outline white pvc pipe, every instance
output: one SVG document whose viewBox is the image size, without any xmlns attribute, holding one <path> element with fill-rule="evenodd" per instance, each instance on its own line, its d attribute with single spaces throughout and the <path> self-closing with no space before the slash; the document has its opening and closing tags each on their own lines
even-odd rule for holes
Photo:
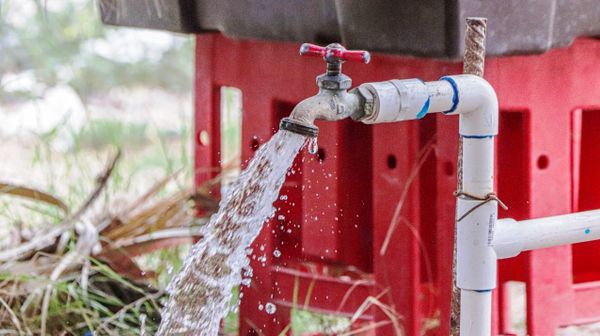
<svg viewBox="0 0 600 336">
<path fill-rule="evenodd" d="M 493 240 L 492 244 L 496 252 L 497 256 L 501 259 L 513 257 L 524 251 L 532 250 L 595 240 L 600 239 L 600 210 L 589 211 L 557 216 L 526 220 L 522 221 L 516 221 L 512 219 L 505 219 L 499 220 Z"/>
<path fill-rule="evenodd" d="M 459 177 L 459 193 L 457 203 L 457 285 L 461 290 L 461 335 L 476 336 L 491 335 L 491 292 L 496 286 L 497 257 L 491 245 L 497 219 L 497 201 L 484 201 L 494 191 L 494 138 L 498 131 L 498 103 L 496 95 L 490 84 L 482 78 L 474 75 L 445 76 L 439 81 L 425 83 L 414 79 L 362 84 L 361 88 L 373 96 L 371 109 L 361 121 L 368 124 L 420 119 L 428 113 L 441 112 L 448 114 L 459 114 L 459 129 L 462 145 L 462 173 Z"/>
<path fill-rule="evenodd" d="M 393 80 L 382 82 L 366 83 L 361 85 L 362 88 L 373 95 L 372 109 L 371 114 L 362 118 L 361 122 L 368 124 L 395 122 L 418 119 L 423 117 L 429 111 L 429 94 L 425 82 L 418 79 L 406 79 L 404 80 Z"/>
<path fill-rule="evenodd" d="M 458 95 L 458 104 L 455 111 L 450 114 L 460 114 L 459 129 L 460 136 L 480 137 L 483 136 L 494 136 L 498 134 L 498 102 L 497 97 L 493 88 L 486 80 L 480 77 L 472 75 L 443 76 L 443 79 L 454 82 Z"/>
<path fill-rule="evenodd" d="M 496 256 L 491 244 L 497 216 L 497 204 L 493 200 L 482 205 L 483 200 L 473 199 L 467 195 L 483 198 L 493 191 L 494 183 L 494 141 L 492 136 L 483 138 L 463 138 L 463 149 L 462 190 L 466 195 L 458 197 L 456 214 L 457 218 L 457 286 L 462 289 L 477 290 L 489 290 L 495 288 L 496 282 Z"/>
<path fill-rule="evenodd" d="M 450 82 L 446 80 L 439 80 L 425 83 L 427 88 L 428 93 L 430 100 L 428 112 L 431 113 L 449 111 L 453 106 L 454 90 Z"/>
<path fill-rule="evenodd" d="M 513 257 L 524 251 L 600 239 L 600 210 L 516 222 L 511 219 L 497 220 L 497 201 L 482 202 L 494 191 L 494 138 L 498 131 L 498 100 L 490 84 L 480 77 L 471 75 L 447 76 L 438 81 L 425 83 L 419 80 L 413 79 L 364 84 L 365 88 L 374 96 L 372 113 L 360 121 L 369 124 L 419 119 L 428 113 L 441 112 L 451 115 L 459 114 L 459 129 L 462 145 L 462 173 L 459 177 L 459 193 L 457 201 L 457 285 L 461 290 L 461 304 L 460 327 L 461 336 L 486 336 L 491 334 L 491 292 L 496 286 L 497 259 Z"/>
<path fill-rule="evenodd" d="M 497 219 L 497 201 L 485 201 L 494 191 L 494 138 L 498 131 L 498 103 L 496 95 L 490 84 L 480 77 L 471 75 L 459 75 L 442 78 L 452 83 L 458 99 L 452 98 L 456 104 L 454 113 L 459 113 L 459 129 L 462 145 L 462 176 L 459 175 L 459 196 L 457 200 L 457 285 L 461 290 L 461 312 L 460 316 L 461 336 L 484 336 L 491 335 L 491 290 L 496 287 L 497 257 L 491 245 Z"/>
<path fill-rule="evenodd" d="M 495 93 L 490 84 L 482 78 L 474 75 L 445 76 L 441 80 L 426 83 L 418 79 L 393 80 L 382 82 L 365 83 L 359 87 L 370 93 L 373 97 L 371 114 L 363 117 L 360 121 L 367 124 L 374 124 L 419 119 L 430 113 L 442 112 L 449 115 L 460 114 L 460 134 L 464 136 L 492 136 L 497 134 L 498 128 L 498 105 Z"/>
<path fill-rule="evenodd" d="M 491 309 L 492 293 L 491 291 L 486 291 L 480 292 L 462 289 L 461 292 L 460 336 L 479 336 L 490 335 L 491 331 L 491 319 L 492 313 Z"/>
</svg>

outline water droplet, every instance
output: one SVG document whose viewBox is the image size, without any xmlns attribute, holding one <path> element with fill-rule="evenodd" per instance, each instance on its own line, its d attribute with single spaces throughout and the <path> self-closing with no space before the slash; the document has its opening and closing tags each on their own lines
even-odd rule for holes
<svg viewBox="0 0 600 336">
<path fill-rule="evenodd" d="M 317 153 L 318 149 L 318 145 L 317 138 L 313 138 L 309 140 L 308 147 L 308 152 L 313 155 Z"/>
<path fill-rule="evenodd" d="M 258 308 L 261 312 L 264 308 L 263 304 L 259 304 L 258 307 Z"/>
<path fill-rule="evenodd" d="M 273 256 L 277 258 L 279 258 L 281 255 L 281 251 L 280 251 L 277 249 L 276 248 L 273 252 Z"/>
<path fill-rule="evenodd" d="M 280 200 L 287 200 L 288 198 L 288 196 L 286 195 L 281 195 L 280 198 Z"/>
<path fill-rule="evenodd" d="M 268 302 L 265 306 L 265 310 L 267 314 L 271 315 L 275 313 L 277 309 L 276 305 L 270 302 Z"/>
</svg>

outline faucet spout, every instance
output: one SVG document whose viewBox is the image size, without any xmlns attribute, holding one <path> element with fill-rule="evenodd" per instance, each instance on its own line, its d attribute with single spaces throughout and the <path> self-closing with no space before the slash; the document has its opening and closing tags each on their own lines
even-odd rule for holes
<svg viewBox="0 0 600 336">
<path fill-rule="evenodd" d="M 342 90 L 331 90 L 323 89 L 316 95 L 308 98 L 300 102 L 293 110 L 289 117 L 285 118 L 281 121 L 280 128 L 314 138 L 318 135 L 318 127 L 314 125 L 314 120 L 338 121 L 352 116 L 360 112 L 363 107 L 359 94 Z"/>
</svg>

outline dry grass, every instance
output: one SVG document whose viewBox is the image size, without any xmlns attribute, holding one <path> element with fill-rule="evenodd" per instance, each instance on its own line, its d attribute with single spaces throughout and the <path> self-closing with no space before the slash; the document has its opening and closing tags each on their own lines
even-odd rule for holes
<svg viewBox="0 0 600 336">
<path fill-rule="evenodd" d="M 71 211 L 58 197 L 36 189 L 3 183 L 0 192 L 36 203 L 42 202 L 60 209 L 64 215 L 59 224 L 46 229 L 41 229 L 30 239 L 17 230 L 13 245 L 0 253 L 0 333 L 10 335 L 79 335 L 92 332 L 96 335 L 136 335 L 146 333 L 153 334 L 160 320 L 161 299 L 164 293 L 153 285 L 156 274 L 143 271 L 135 257 L 168 247 L 189 244 L 195 239 L 199 239 L 199 230 L 206 218 L 196 218 L 197 211 L 202 210 L 208 216 L 217 204 L 206 194 L 200 194 L 191 188 L 184 188 L 164 196 L 159 195 L 165 186 L 176 181 L 179 172 L 170 175 L 149 188 L 145 194 L 125 202 L 101 204 L 105 201 L 106 186 L 121 155 L 116 153 L 96 180 L 96 186 L 75 211 Z M 202 200 L 200 210 L 194 206 L 197 199 Z"/>
</svg>

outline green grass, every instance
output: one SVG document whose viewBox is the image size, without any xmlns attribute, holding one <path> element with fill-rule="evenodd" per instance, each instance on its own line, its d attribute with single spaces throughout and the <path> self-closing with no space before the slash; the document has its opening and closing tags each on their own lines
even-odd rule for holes
<svg viewBox="0 0 600 336">
<path fill-rule="evenodd" d="M 76 137 L 78 144 L 81 148 L 87 148 L 97 150 L 103 149 L 107 147 L 116 147 L 120 146 L 133 147 L 141 147 L 149 141 L 147 133 L 147 123 L 126 123 L 118 120 L 108 119 L 99 119 L 91 121 L 83 127 Z"/>
<path fill-rule="evenodd" d="M 148 333 L 153 334 L 158 326 L 158 321 L 155 317 L 159 315 L 158 297 L 148 294 L 145 289 L 121 277 L 99 262 L 91 260 L 91 272 L 92 276 L 87 290 L 81 287 L 78 276 L 71 276 L 63 278 L 54 284 L 47 316 L 49 334 L 57 334 L 63 331 L 67 331 L 74 335 L 82 335 L 91 330 L 105 331 L 100 334 L 140 335 L 140 317 L 144 314 L 153 318 L 146 319 L 145 329 Z M 41 317 L 37 312 L 40 299 L 39 293 L 34 292 L 20 300 L 12 301 L 11 308 L 20 321 L 20 328 L 35 331 L 41 323 Z M 0 281 L 16 283 L 20 286 L 39 286 L 47 280 L 43 277 L 14 275 L 10 274 L 0 274 Z M 124 301 L 118 296 L 123 296 L 122 291 L 128 291 L 131 297 L 128 303 Z M 8 328 L 13 325 L 7 320 L 2 320 L 0 324 L 2 328 Z M 111 290 L 116 284 L 122 288 L 118 293 Z"/>
<path fill-rule="evenodd" d="M 342 330 L 349 325 L 349 319 L 343 317 L 327 314 L 322 314 L 305 310 L 295 309 L 292 312 L 292 330 L 294 335 L 301 335 L 307 333 L 314 333 L 318 332 L 323 333 L 332 333 L 336 331 Z"/>
</svg>

